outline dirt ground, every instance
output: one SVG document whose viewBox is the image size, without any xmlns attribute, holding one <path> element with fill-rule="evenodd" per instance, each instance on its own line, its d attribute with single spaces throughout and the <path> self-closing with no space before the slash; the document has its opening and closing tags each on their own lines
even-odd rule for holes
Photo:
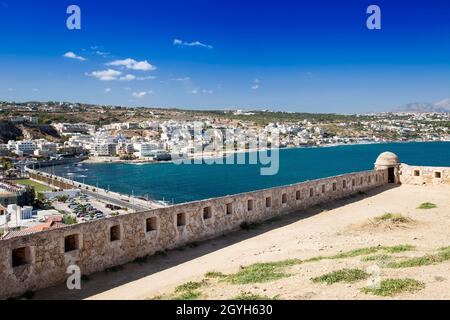
<svg viewBox="0 0 450 320">
<path fill-rule="evenodd" d="M 229 274 L 237 273 L 242 267 L 258 262 L 274 262 L 292 258 L 304 260 L 319 256 L 330 256 L 355 249 L 378 246 L 413 245 L 415 250 L 390 254 L 393 261 L 435 253 L 439 248 L 450 246 L 450 186 L 403 186 L 383 188 L 359 196 L 288 215 L 270 223 L 264 223 L 252 230 L 240 230 L 225 236 L 155 256 L 142 263 L 130 263 L 113 271 L 99 273 L 89 276 L 89 280 L 83 281 L 81 290 L 70 291 L 61 286 L 38 291 L 33 299 L 151 299 L 161 295 L 167 297 L 180 285 L 190 281 L 202 281 L 206 272 L 213 271 Z M 263 283 L 237 284 L 211 279 L 199 290 L 202 299 L 229 299 L 244 292 L 283 299 L 378 299 L 382 297 L 364 293 L 360 290 L 368 284 L 363 280 L 352 283 L 336 283 L 332 284 L 314 283 L 311 279 L 329 272 L 345 268 L 356 268 L 364 270 L 375 265 L 380 267 L 381 279 L 394 278 L 411 278 L 424 283 L 425 287 L 414 293 L 403 292 L 387 299 L 450 299 L 450 260 L 424 266 L 401 268 L 388 268 L 376 261 L 363 262 L 364 255 L 342 259 L 326 259 L 289 266 L 286 270 L 289 276 L 276 280 Z M 411 223 L 390 224 L 386 223 L 375 223 L 376 218 L 386 213 L 400 214 L 411 219 Z M 437 208 L 425 210 L 417 208 L 426 201 L 436 204 Z"/>
</svg>

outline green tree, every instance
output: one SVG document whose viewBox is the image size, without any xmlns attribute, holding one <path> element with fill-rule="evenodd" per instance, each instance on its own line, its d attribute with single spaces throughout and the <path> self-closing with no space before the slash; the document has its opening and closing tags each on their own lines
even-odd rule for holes
<svg viewBox="0 0 450 320">
<path fill-rule="evenodd" d="M 68 199 L 68 196 L 67 195 L 64 195 L 56 197 L 57 201 L 65 203 Z"/>
<path fill-rule="evenodd" d="M 63 217 L 63 223 L 67 225 L 69 225 L 76 224 L 77 222 L 77 218 L 74 216 L 69 214 L 65 214 Z"/>
</svg>

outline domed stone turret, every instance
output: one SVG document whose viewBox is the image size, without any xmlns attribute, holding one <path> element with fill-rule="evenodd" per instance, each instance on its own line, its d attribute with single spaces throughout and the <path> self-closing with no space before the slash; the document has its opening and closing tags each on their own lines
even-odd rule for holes
<svg viewBox="0 0 450 320">
<path fill-rule="evenodd" d="M 384 166 L 388 167 L 393 166 L 398 166 L 400 163 L 400 161 L 397 155 L 391 152 L 385 152 L 381 154 L 380 154 L 375 163 L 376 168 L 377 167 L 380 166 Z"/>
<path fill-rule="evenodd" d="M 388 175 L 388 182 L 391 183 L 399 183 L 399 177 L 400 161 L 397 155 L 391 152 L 385 152 L 381 154 L 380 154 L 375 163 L 375 170 L 386 170 Z"/>
</svg>

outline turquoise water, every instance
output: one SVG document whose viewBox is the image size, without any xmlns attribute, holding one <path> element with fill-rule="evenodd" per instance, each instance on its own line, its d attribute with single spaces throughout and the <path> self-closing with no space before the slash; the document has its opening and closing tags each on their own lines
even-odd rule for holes
<svg viewBox="0 0 450 320">
<path fill-rule="evenodd" d="M 397 154 L 402 162 L 413 165 L 450 166 L 450 142 L 432 142 L 428 143 L 399 143 L 343 146 L 319 148 L 308 148 L 284 149 L 280 150 L 280 161 L 278 174 L 273 176 L 260 176 L 260 165 L 218 165 L 177 165 L 169 163 L 137 165 L 133 164 L 86 164 L 54 167 L 55 174 L 67 177 L 71 177 L 75 180 L 98 186 L 105 189 L 109 188 L 113 191 L 150 197 L 156 199 L 178 203 L 221 196 L 294 183 L 341 174 L 372 169 L 377 156 L 384 151 L 391 151 Z"/>
</svg>

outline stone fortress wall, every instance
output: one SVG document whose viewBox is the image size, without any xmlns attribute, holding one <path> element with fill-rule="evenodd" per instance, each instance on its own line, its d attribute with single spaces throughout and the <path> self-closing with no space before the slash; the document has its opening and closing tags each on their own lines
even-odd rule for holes
<svg viewBox="0 0 450 320">
<path fill-rule="evenodd" d="M 387 172 L 377 170 L 344 175 L 285 186 L 183 204 L 83 223 L 0 241 L 0 298 L 16 296 L 30 290 L 36 290 L 64 282 L 67 276 L 66 271 L 68 266 L 74 264 L 80 267 L 83 274 L 89 274 L 132 261 L 137 258 L 153 254 L 159 251 L 179 247 L 191 242 L 208 239 L 238 229 L 242 222 L 254 222 L 266 220 L 273 217 L 305 209 L 318 204 L 328 202 L 375 188 L 387 184 Z"/>
<path fill-rule="evenodd" d="M 67 267 L 74 264 L 80 267 L 82 274 L 86 275 L 132 261 L 137 258 L 153 254 L 162 250 L 177 248 L 189 243 L 209 239 L 238 229 L 242 222 L 258 222 L 282 215 L 303 210 L 319 204 L 326 203 L 393 183 L 433 183 L 436 170 L 441 172 L 441 182 L 449 183 L 450 168 L 409 167 L 400 163 L 393 153 L 383 153 L 377 160 L 374 170 L 343 175 L 274 188 L 187 203 L 87 222 L 0 241 L 0 298 L 15 297 L 27 291 L 40 289 L 65 282 Z M 421 175 L 415 176 L 416 170 L 420 170 Z"/>
<path fill-rule="evenodd" d="M 450 184 L 450 167 L 414 166 L 402 163 L 396 155 L 390 152 L 385 152 L 379 156 L 375 164 L 375 168 L 379 170 L 382 169 L 388 170 L 388 183 L 391 176 L 393 181 L 394 182 L 399 184 L 420 185 L 437 185 Z"/>
<path fill-rule="evenodd" d="M 412 166 L 405 164 L 401 164 L 399 168 L 400 183 L 404 184 L 419 185 L 431 185 L 450 184 L 450 168 L 446 167 L 438 167 L 416 166 Z"/>
</svg>

